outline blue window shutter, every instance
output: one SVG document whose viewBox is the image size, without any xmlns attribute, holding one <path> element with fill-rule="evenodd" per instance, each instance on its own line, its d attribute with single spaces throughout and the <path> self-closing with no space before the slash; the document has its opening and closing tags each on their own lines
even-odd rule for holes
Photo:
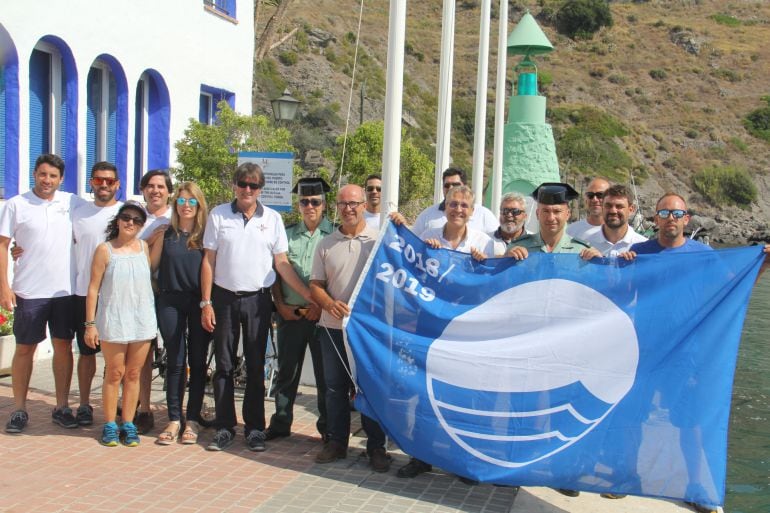
<svg viewBox="0 0 770 513">
<path fill-rule="evenodd" d="M 201 94 L 199 98 L 199 122 L 205 124 L 209 124 L 211 119 L 210 114 L 210 97 L 205 94 Z"/>
<path fill-rule="evenodd" d="M 51 58 L 50 54 L 39 50 L 33 50 L 30 57 L 29 76 L 29 99 L 30 107 L 29 111 L 30 121 L 29 126 L 30 130 L 29 151 L 29 169 L 30 173 L 29 184 L 30 189 L 34 184 L 34 165 L 37 158 L 40 154 L 49 153 L 50 149 L 50 78 Z"/>
<path fill-rule="evenodd" d="M 139 80 L 137 85 L 135 109 L 134 160 L 134 194 L 140 194 L 139 184 L 142 176 L 143 161 L 143 155 L 142 150 L 144 139 L 144 135 L 143 131 L 144 125 L 144 109 L 143 109 L 145 90 L 144 85 L 144 80 Z"/>
<path fill-rule="evenodd" d="M 114 76 L 110 71 L 109 76 L 109 90 L 107 126 L 106 134 L 107 138 L 106 145 L 106 160 L 112 163 L 116 163 L 117 111 L 117 84 Z"/>
<path fill-rule="evenodd" d="M 91 67 L 89 71 L 87 78 L 86 144 L 86 169 L 90 171 L 94 163 L 97 162 L 98 135 L 98 118 L 101 107 L 101 69 Z"/>
<path fill-rule="evenodd" d="M 5 67 L 0 65 L 0 187 L 2 187 L 2 194 L 0 194 L 0 198 L 4 198 L 5 173 L 6 159 L 5 161 L 6 147 L 6 117 L 5 113 L 6 105 L 5 80 Z"/>
</svg>

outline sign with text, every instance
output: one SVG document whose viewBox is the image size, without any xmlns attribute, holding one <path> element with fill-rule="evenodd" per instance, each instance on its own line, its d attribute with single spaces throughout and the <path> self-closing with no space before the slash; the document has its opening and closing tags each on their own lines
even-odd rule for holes
<svg viewBox="0 0 770 513">
<path fill-rule="evenodd" d="M 260 166 L 264 174 L 265 184 L 259 200 L 265 205 L 278 211 L 290 211 L 292 206 L 291 190 L 293 186 L 293 163 L 294 155 L 290 152 L 239 152 L 238 157 L 238 165 L 247 162 L 251 162 Z"/>
</svg>

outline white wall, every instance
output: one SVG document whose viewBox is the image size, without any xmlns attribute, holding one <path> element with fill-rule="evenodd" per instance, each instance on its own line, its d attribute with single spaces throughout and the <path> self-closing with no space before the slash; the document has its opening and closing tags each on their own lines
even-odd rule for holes
<svg viewBox="0 0 770 513">
<path fill-rule="evenodd" d="M 27 191 L 29 162 L 29 87 L 28 64 L 31 52 L 40 39 L 47 35 L 58 36 L 69 46 L 75 59 L 78 75 L 78 179 L 81 196 L 85 194 L 87 171 L 85 167 L 86 143 L 86 78 L 90 67 L 99 54 L 108 54 L 117 59 L 125 73 L 128 86 L 128 138 L 127 173 L 130 182 L 124 185 L 124 190 L 133 192 L 134 147 L 133 143 L 136 84 L 143 72 L 151 68 L 160 73 L 168 87 L 171 105 L 170 134 L 170 166 L 175 164 L 176 154 L 172 145 L 181 138 L 190 118 L 198 117 L 200 86 L 204 84 L 235 92 L 235 111 L 250 114 L 252 73 L 253 29 L 253 1 L 238 0 L 236 14 L 238 23 L 234 23 L 205 9 L 202 0 L 27 0 L 22 1 L 4 1 L 0 13 L 0 23 L 8 32 L 15 46 L 19 61 L 20 128 L 19 155 L 19 192 Z"/>
</svg>

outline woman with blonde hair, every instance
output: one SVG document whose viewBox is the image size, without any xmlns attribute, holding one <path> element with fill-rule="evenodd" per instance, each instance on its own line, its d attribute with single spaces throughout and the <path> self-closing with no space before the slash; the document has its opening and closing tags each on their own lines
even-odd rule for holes
<svg viewBox="0 0 770 513">
<path fill-rule="evenodd" d="M 131 447 L 138 445 L 140 440 L 133 422 L 139 395 L 139 379 L 141 370 L 150 348 L 150 340 L 155 336 L 157 329 L 147 244 L 137 237 L 147 219 L 147 213 L 141 205 L 132 201 L 126 201 L 107 227 L 107 240 L 98 246 L 94 255 L 86 301 L 85 342 L 91 348 L 101 345 L 105 363 L 105 373 L 103 387 L 103 404 L 105 423 L 100 441 L 104 446 L 116 446 L 120 442 Z M 116 423 L 118 391 L 123 383 L 122 425 L 119 429 Z"/>
<path fill-rule="evenodd" d="M 172 200 L 172 214 L 170 226 L 151 248 L 152 269 L 158 271 L 157 315 L 159 328 L 167 354 L 166 394 L 169 423 L 155 441 L 160 445 L 171 445 L 181 436 L 182 444 L 196 444 L 201 424 L 201 413 L 206 377 L 206 357 L 211 335 L 201 326 L 200 285 L 200 268 L 203 255 L 202 240 L 208 213 L 204 195 L 195 183 L 185 182 L 178 185 Z M 185 418 L 181 415 L 187 380 L 187 368 L 189 364 L 189 394 Z"/>
</svg>

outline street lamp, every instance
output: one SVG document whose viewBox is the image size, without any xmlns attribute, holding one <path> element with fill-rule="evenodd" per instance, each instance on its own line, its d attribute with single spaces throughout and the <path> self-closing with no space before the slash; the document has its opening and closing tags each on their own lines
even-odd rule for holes
<svg viewBox="0 0 770 513">
<path fill-rule="evenodd" d="M 298 107 L 301 102 L 291 96 L 288 89 L 285 89 L 281 97 L 271 100 L 271 104 L 275 121 L 289 121 L 293 120 L 296 114 Z"/>
</svg>

